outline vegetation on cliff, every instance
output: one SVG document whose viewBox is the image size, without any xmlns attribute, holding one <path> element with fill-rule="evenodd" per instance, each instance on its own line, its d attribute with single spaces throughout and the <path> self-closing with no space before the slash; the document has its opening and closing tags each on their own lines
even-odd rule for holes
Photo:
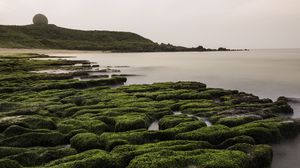
<svg viewBox="0 0 300 168">
<path fill-rule="evenodd" d="M 12 26 L 0 25 L 0 48 L 27 48 L 50 49 L 57 49 L 80 50 L 96 50 L 120 52 L 147 52 L 170 51 L 225 51 L 228 50 L 224 48 L 214 49 L 207 49 L 200 46 L 196 48 L 189 48 L 171 45 L 172 44 L 159 44 L 152 41 L 134 33 L 127 32 L 105 31 L 84 31 L 64 28 L 49 24 L 32 24 L 34 25 L 18 26 Z"/>
</svg>

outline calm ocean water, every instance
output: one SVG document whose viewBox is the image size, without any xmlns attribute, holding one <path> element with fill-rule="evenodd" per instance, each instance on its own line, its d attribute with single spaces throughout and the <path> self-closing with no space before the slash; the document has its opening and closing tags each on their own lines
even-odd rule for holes
<svg viewBox="0 0 300 168">
<path fill-rule="evenodd" d="M 77 56 L 71 59 L 89 60 L 95 62 L 104 67 L 109 66 L 126 66 L 119 68 L 125 74 L 136 74 L 140 76 L 128 77 L 128 84 L 138 84 L 158 82 L 187 80 L 192 81 L 197 81 L 205 83 L 210 87 L 219 87 L 229 89 L 237 89 L 241 91 L 250 92 L 263 98 L 271 98 L 274 100 L 280 96 L 284 96 L 294 98 L 300 98 L 300 49 L 286 49 L 282 50 L 257 50 L 238 52 L 216 52 L 164 53 L 114 53 L 88 52 L 42 51 L 44 53 L 59 56 Z M 294 168 L 298 168 L 300 164 L 300 137 L 293 140 L 285 141 L 278 145 L 274 145 L 274 156 L 272 168 L 280 168 L 285 167 Z M 295 112 L 294 118 L 300 117 L 300 108 L 299 103 L 292 103 Z"/>
<path fill-rule="evenodd" d="M 142 76 L 128 77 L 127 84 L 146 83 L 187 80 L 205 82 L 210 87 L 218 87 L 230 89 L 236 89 L 253 93 L 261 97 L 266 97 L 274 99 L 283 95 L 289 97 L 300 98 L 300 49 L 292 49 L 290 50 L 255 50 L 247 52 L 216 52 L 164 53 L 112 53 L 90 52 L 66 52 L 68 53 L 58 52 L 50 53 L 51 55 L 66 56 L 77 56 L 71 59 L 87 59 L 93 62 L 97 62 L 101 66 L 130 66 L 120 68 L 124 74 L 136 74 Z"/>
</svg>

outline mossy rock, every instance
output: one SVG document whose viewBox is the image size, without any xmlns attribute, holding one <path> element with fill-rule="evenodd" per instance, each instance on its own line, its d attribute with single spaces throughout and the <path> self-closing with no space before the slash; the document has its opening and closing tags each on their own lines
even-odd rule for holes
<svg viewBox="0 0 300 168">
<path fill-rule="evenodd" d="M 6 159 L 0 159 L 0 167 L 3 168 L 22 168 L 22 166 L 17 162 L 12 160 Z"/>
<path fill-rule="evenodd" d="M 16 125 L 11 125 L 11 126 L 4 130 L 4 132 L 3 132 L 5 136 L 9 137 L 14 136 L 21 135 L 23 134 L 32 132 L 43 133 L 51 132 L 50 130 L 44 129 L 32 129 L 26 128 Z"/>
<path fill-rule="evenodd" d="M 273 156 L 273 154 L 271 146 L 267 145 L 253 145 L 242 143 L 241 144 L 237 144 L 227 149 L 232 150 L 238 150 L 242 151 L 251 156 L 252 160 L 253 167 L 267 167 L 271 164 Z"/>
<path fill-rule="evenodd" d="M 196 130 L 184 133 L 178 134 L 176 137 L 176 139 L 190 140 L 200 140 L 207 141 L 211 143 L 216 145 L 226 140 L 226 139 L 234 137 L 236 134 L 236 133 L 232 131 L 229 127 L 221 125 L 212 125 L 214 126 L 200 128 Z"/>
<path fill-rule="evenodd" d="M 7 112 L 13 110 L 14 110 L 21 107 L 21 103 L 11 102 L 1 101 L 0 104 L 0 112 Z"/>
<path fill-rule="evenodd" d="M 203 127 L 206 127 L 206 125 L 203 121 L 197 120 L 195 121 L 183 122 L 172 128 L 167 129 L 153 132 L 151 133 L 149 133 L 150 139 L 165 140 L 171 140 L 176 139 L 176 135 L 180 134 L 181 133 L 192 131 Z"/>
<path fill-rule="evenodd" d="M 293 128 L 295 126 L 293 122 L 288 124 L 288 126 L 283 126 L 287 123 L 284 123 L 285 119 L 281 118 L 272 118 L 270 119 L 261 120 L 234 127 L 233 126 L 232 131 L 239 135 L 244 135 L 252 137 L 255 139 L 256 143 L 261 144 L 265 144 L 277 142 L 281 140 L 281 139 L 285 137 L 282 135 L 288 134 L 283 132 L 288 131 L 289 132 L 289 128 Z M 298 129 L 291 129 L 290 132 L 296 131 Z"/>
<path fill-rule="evenodd" d="M 65 144 L 65 137 L 63 134 L 56 132 L 52 132 L 48 133 L 27 133 L 20 135 L 11 137 L 0 141 L 0 144 L 3 146 L 18 147 L 23 147 L 42 146 L 47 146 L 45 147 L 51 146 L 55 146 Z"/>
<path fill-rule="evenodd" d="M 110 168 L 114 167 L 115 164 L 114 159 L 110 154 L 105 151 L 97 149 L 93 149 L 93 150 L 86 151 L 75 155 L 65 157 L 61 159 L 56 160 L 46 165 L 45 167 L 54 168 L 98 168 L 101 164 L 101 167 L 106 168 Z"/>
<path fill-rule="evenodd" d="M 84 116 L 80 116 L 75 118 L 69 119 L 69 118 L 59 122 L 57 126 L 59 131 L 66 134 L 71 132 L 71 131 L 80 129 L 84 129 L 97 134 L 100 134 L 108 130 L 108 126 L 105 123 L 98 119 L 92 117 Z"/>
<path fill-rule="evenodd" d="M 183 111 L 187 109 L 198 108 L 208 108 L 217 106 L 215 102 L 212 100 L 204 100 L 206 99 L 202 100 L 204 99 L 201 100 L 190 102 L 185 103 L 178 108 L 180 109 L 178 110 Z"/>
<path fill-rule="evenodd" d="M 67 156 L 76 154 L 76 150 L 72 148 L 64 147 L 44 148 L 37 147 L 35 148 L 9 148 L 14 151 L 16 152 L 9 152 L 5 158 L 17 161 L 20 165 L 28 167 L 42 165 L 54 160 Z"/>
<path fill-rule="evenodd" d="M 148 128 L 150 124 L 150 120 L 148 116 L 146 114 L 136 113 L 127 113 L 129 114 L 122 115 L 115 117 L 114 116 L 115 124 L 115 131 L 118 132 L 133 130 L 137 129 Z"/>
<path fill-rule="evenodd" d="M 251 115 L 247 116 L 243 116 L 222 118 L 217 121 L 216 124 L 220 124 L 225 125 L 229 127 L 232 127 L 244 124 L 255 121 L 263 119 L 261 116 L 254 115 Z"/>
<path fill-rule="evenodd" d="M 6 147 L 2 146 L 1 148 L 0 146 L 0 159 L 8 156 L 15 155 L 21 153 L 27 152 L 29 150 L 25 148 L 8 147 Z"/>
<path fill-rule="evenodd" d="M 177 82 L 172 85 L 171 88 L 178 89 L 194 89 L 198 90 L 200 89 L 204 89 L 206 88 L 206 84 L 205 84 L 198 82 L 194 82 L 180 81 L 182 82 Z"/>
<path fill-rule="evenodd" d="M 115 147 L 128 144 L 130 143 L 126 140 L 122 139 L 113 139 L 109 141 L 106 143 L 106 145 L 105 150 L 108 151 L 110 151 L 114 149 Z"/>
<path fill-rule="evenodd" d="M 40 153 L 37 151 L 29 151 L 22 153 L 6 157 L 8 159 L 12 160 L 17 161 L 20 165 L 28 167 L 31 166 L 36 166 L 38 165 L 37 161 Z"/>
<path fill-rule="evenodd" d="M 299 123 L 298 123 L 294 120 L 284 120 L 286 121 L 281 121 L 279 126 L 278 127 L 279 131 L 280 130 L 282 136 L 287 139 L 290 138 L 295 138 L 298 134 L 300 130 L 300 126 Z"/>
<path fill-rule="evenodd" d="M 159 140 L 174 140 L 177 134 L 179 134 L 185 132 L 190 131 L 206 126 L 204 122 L 198 121 L 194 121 L 190 122 L 185 122 L 178 125 L 176 127 L 164 130 L 156 131 L 152 131 L 140 130 L 123 132 L 109 133 L 104 133 L 100 136 L 101 142 L 102 142 L 106 145 L 105 149 L 107 150 L 111 150 L 111 149 L 116 146 L 111 146 L 111 144 L 115 144 L 115 142 L 134 144 L 141 144 L 149 142 L 153 142 Z"/>
<path fill-rule="evenodd" d="M 168 116 L 164 116 L 161 120 L 160 118 L 159 124 L 159 128 L 162 130 L 169 129 L 167 128 L 172 128 L 176 126 L 181 123 L 186 122 L 195 121 L 196 119 L 189 117 L 188 117 L 185 115 L 166 115 Z"/>
<path fill-rule="evenodd" d="M 84 129 L 77 129 L 70 131 L 68 134 L 67 133 L 65 138 L 67 142 L 68 141 L 74 136 L 81 133 L 89 133 L 89 131 Z"/>
<path fill-rule="evenodd" d="M 80 152 L 92 149 L 99 149 L 103 148 L 103 145 L 101 144 L 99 136 L 95 134 L 91 133 L 81 133 L 74 136 L 70 139 L 71 147 L 76 149 L 76 150 Z"/>
<path fill-rule="evenodd" d="M 34 115 L 32 116 L 18 116 L 4 117 L 0 118 L 0 131 L 3 131 L 8 127 L 12 125 L 17 125 L 33 129 L 56 129 L 56 125 L 54 121 L 50 118 L 49 117 L 45 117 Z"/>
<path fill-rule="evenodd" d="M 162 150 L 158 152 L 149 153 L 138 156 L 131 160 L 127 168 L 156 168 L 158 167 L 165 168 L 174 167 L 172 168 L 193 167 L 198 167 L 221 168 L 251 168 L 251 158 L 244 153 L 239 151 L 235 151 L 217 150 L 199 149 L 201 150 L 187 151 L 178 151 Z"/>
<path fill-rule="evenodd" d="M 185 151 L 199 149 L 206 149 L 213 148 L 213 146 L 207 142 L 201 141 L 188 141 L 178 140 L 174 140 L 172 141 L 165 141 L 140 145 L 122 145 L 117 147 L 113 149 L 111 153 L 117 156 L 118 156 L 119 160 L 120 167 L 126 167 L 132 159 L 138 156 L 143 154 L 157 152 L 163 150 L 181 151 Z"/>
<path fill-rule="evenodd" d="M 143 130 L 134 130 L 136 131 L 118 132 L 114 132 L 116 133 L 111 132 L 103 133 L 100 137 L 100 141 L 105 145 L 105 149 L 109 150 L 113 148 L 111 147 L 116 147 L 111 145 L 117 141 L 121 141 L 132 144 L 142 144 L 151 141 L 148 139 L 147 132 L 149 131 Z"/>
<path fill-rule="evenodd" d="M 67 147 L 61 147 L 63 148 L 50 149 L 45 151 L 40 154 L 39 155 L 37 162 L 39 165 L 43 165 L 50 162 L 51 161 L 55 160 L 69 156 L 71 156 L 77 154 L 77 151 L 75 149 Z"/>
<path fill-rule="evenodd" d="M 277 117 L 283 114 L 292 114 L 292 109 L 288 104 L 286 98 L 280 98 L 275 102 L 269 99 L 260 99 L 252 94 L 215 88 L 206 88 L 205 84 L 194 82 L 172 82 L 141 85 L 130 85 L 113 88 L 108 86 L 125 82 L 126 78 L 115 78 L 85 81 L 80 81 L 72 78 L 83 75 L 87 76 L 88 72 L 82 72 L 66 74 L 38 74 L 29 72 L 51 69 L 79 70 L 79 67 L 72 67 L 78 63 L 88 63 L 84 61 L 60 60 L 39 60 L 30 58 L 50 58 L 46 56 L 30 54 L 19 54 L 11 56 L 0 56 L 0 152 L 1 162 L 11 165 L 30 167 L 81 168 L 108 167 L 195 167 L 218 168 L 242 168 L 265 167 L 270 166 L 272 155 L 271 148 L 266 145 L 253 145 L 257 144 L 266 144 L 297 136 L 300 130 L 299 121 L 285 117 Z M 160 130 L 153 131 L 147 130 L 150 123 L 160 119 Z M 208 127 L 199 117 L 207 118 L 215 125 Z M 183 115 L 173 115 L 173 111 L 181 111 Z M 107 150 L 95 149 L 99 148 Z"/>
<path fill-rule="evenodd" d="M 221 143 L 222 144 L 217 145 L 217 148 L 225 149 L 236 144 L 243 143 L 252 144 L 250 145 L 255 145 L 255 141 L 252 137 L 246 136 L 236 136 L 238 137 L 230 138 L 228 139 Z"/>
</svg>

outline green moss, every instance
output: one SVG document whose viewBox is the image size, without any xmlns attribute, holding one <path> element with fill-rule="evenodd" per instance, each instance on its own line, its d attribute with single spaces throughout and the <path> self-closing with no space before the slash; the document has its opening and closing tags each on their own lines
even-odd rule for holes
<svg viewBox="0 0 300 168">
<path fill-rule="evenodd" d="M 271 146 L 265 145 L 259 145 L 255 146 L 251 153 L 253 157 L 253 163 L 254 163 L 256 167 L 266 167 L 270 165 L 272 161 L 273 155 L 272 149 Z"/>
<path fill-rule="evenodd" d="M 95 168 L 99 167 L 99 165 L 104 168 L 109 168 L 114 167 L 114 160 L 112 156 L 110 156 L 107 152 L 97 149 L 92 150 L 87 151 L 74 155 L 65 157 L 61 159 L 56 160 L 46 165 L 45 167 L 58 168 L 63 168 L 78 167 L 91 168 Z"/>
<path fill-rule="evenodd" d="M 236 136 L 238 137 L 230 138 L 222 142 L 221 144 L 217 145 L 217 148 L 225 149 L 236 144 L 243 143 L 254 145 L 255 144 L 255 140 L 251 137 L 247 136 Z"/>
<path fill-rule="evenodd" d="M 127 114 L 114 117 L 115 123 L 115 131 L 119 132 L 122 131 L 126 131 L 138 129 L 144 128 L 148 128 L 150 124 L 150 120 L 148 116 L 144 114 L 136 113 L 131 113 Z"/>
<path fill-rule="evenodd" d="M 159 124 L 159 128 L 162 130 L 174 127 L 179 124 L 184 122 L 195 121 L 196 119 L 189 117 L 188 117 L 184 115 L 167 115 L 169 116 L 164 116 L 161 120 L 160 118 Z"/>
<path fill-rule="evenodd" d="M 38 155 L 37 162 L 36 160 L 37 165 L 43 165 L 51 161 L 62 158 L 68 156 L 74 155 L 77 154 L 76 150 L 72 148 L 64 147 L 62 148 L 58 148 L 48 149 L 42 152 Z"/>
<path fill-rule="evenodd" d="M 6 129 L 5 129 L 3 133 L 8 137 L 15 136 L 27 133 L 34 132 L 41 133 L 45 133 L 50 132 L 50 130 L 44 129 L 33 129 L 25 128 L 17 125 L 13 125 L 11 126 Z"/>
<path fill-rule="evenodd" d="M 104 133 L 100 136 L 101 140 L 105 145 L 106 146 L 106 150 L 110 150 L 114 147 L 116 146 L 115 143 L 116 141 L 118 145 L 121 144 L 128 144 L 126 143 L 135 144 L 141 144 L 149 142 L 153 142 L 159 140 L 174 140 L 177 134 L 188 131 L 191 131 L 205 126 L 205 123 L 201 121 L 194 121 L 190 122 L 185 122 L 180 124 L 173 128 L 168 129 L 159 131 L 149 131 L 141 130 L 125 132 L 115 133 Z M 111 144 L 115 144 L 112 147 Z"/>
<path fill-rule="evenodd" d="M 178 134 L 191 131 L 204 127 L 206 127 L 206 124 L 202 121 L 192 121 L 190 122 L 185 122 L 181 123 L 176 126 L 172 128 L 167 129 L 156 132 L 153 134 L 156 134 L 156 139 L 161 140 L 170 140 L 175 139 Z M 151 133 L 150 135 L 152 135 Z"/>
<path fill-rule="evenodd" d="M 63 104 L 61 105 L 49 105 L 45 108 L 49 111 L 49 113 L 55 114 L 59 116 L 62 116 L 64 111 L 64 110 L 75 106 L 72 104 Z"/>
<path fill-rule="evenodd" d="M 268 167 L 271 163 L 273 154 L 271 146 L 265 145 L 253 145 L 247 144 L 241 143 L 243 144 L 237 144 L 229 148 L 229 150 L 238 150 L 242 151 L 251 156 L 253 167 Z"/>
<path fill-rule="evenodd" d="M 12 125 L 17 125 L 33 129 L 56 129 L 56 125 L 54 121 L 50 118 L 48 117 L 44 117 L 35 115 L 31 116 L 19 115 L 21 116 L 17 116 L 5 117 L 0 118 L 0 131 L 3 131 L 8 127 Z"/>
<path fill-rule="evenodd" d="M 105 146 L 105 149 L 108 150 L 112 149 L 112 148 L 111 144 L 116 141 L 121 141 L 121 140 L 126 142 L 126 141 L 131 144 L 142 144 L 146 142 L 149 142 L 149 138 L 148 140 L 146 136 L 145 136 L 147 132 L 144 130 L 137 130 L 133 131 L 123 132 L 115 133 L 111 132 L 107 133 L 103 133 L 100 137 L 101 142 L 103 142 Z"/>
<path fill-rule="evenodd" d="M 198 89 L 196 90 L 200 89 L 204 89 L 206 88 L 206 84 L 201 83 L 197 82 L 188 82 L 184 81 L 186 82 L 180 81 L 182 82 L 177 82 L 172 85 L 171 87 L 175 89 Z"/>
<path fill-rule="evenodd" d="M 18 163 L 18 162 L 12 160 L 6 159 L 0 159 L 0 167 L 3 168 L 21 168 L 23 167 L 19 164 Z"/>
<path fill-rule="evenodd" d="M 100 134 L 105 131 L 108 130 L 108 126 L 103 122 L 100 120 L 99 119 L 87 116 L 80 116 L 73 119 L 67 119 L 60 122 L 59 122 L 57 126 L 59 131 L 63 133 L 68 133 L 72 131 L 72 130 L 83 129 L 98 134 Z"/>
<path fill-rule="evenodd" d="M 200 100 L 196 102 L 196 101 L 190 103 L 186 103 L 182 105 L 181 105 L 179 109 L 182 111 L 186 109 L 193 108 L 207 108 L 216 106 L 215 102 L 212 100 Z"/>
<path fill-rule="evenodd" d="M 232 127 L 248 123 L 253 121 L 260 120 L 263 118 L 259 116 L 242 116 L 240 117 L 232 117 L 222 118 L 217 121 L 216 124 L 220 124 L 225 125 L 229 127 Z"/>
<path fill-rule="evenodd" d="M 18 147 L 22 147 L 41 146 L 54 146 L 61 145 L 65 143 L 65 137 L 63 134 L 56 132 L 52 132 L 50 133 L 27 133 L 20 135 L 8 138 L 1 141 L 0 140 L 0 144 L 3 146 Z"/>
<path fill-rule="evenodd" d="M 102 147 L 99 136 L 95 134 L 91 133 L 81 133 L 74 136 L 70 139 L 71 145 L 71 147 L 76 149 L 78 151 L 84 151 L 92 149 L 98 149 Z"/>
<path fill-rule="evenodd" d="M 0 112 L 5 112 L 9 111 L 14 110 L 20 107 L 22 105 L 20 103 L 12 102 L 0 102 Z"/>
<path fill-rule="evenodd" d="M 229 138 L 233 137 L 237 134 L 234 132 L 228 127 L 220 125 L 214 125 L 210 127 L 205 127 L 192 131 L 184 133 L 179 134 L 175 137 L 178 139 L 191 140 L 200 140 L 207 141 L 213 144 L 218 144 Z"/>
<path fill-rule="evenodd" d="M 3 158 L 7 156 L 14 155 L 21 153 L 23 153 L 27 151 L 27 150 L 26 148 L 22 148 L 8 147 L 0 147 L 0 158 Z"/>
<path fill-rule="evenodd" d="M 257 143 L 261 144 L 266 143 L 278 142 L 282 137 L 282 135 L 279 129 L 281 119 L 277 118 L 272 118 L 274 119 L 261 120 L 254 122 L 249 123 L 239 126 L 235 127 L 234 126 L 232 130 L 238 134 L 241 135 L 245 135 L 253 137 Z"/>
<path fill-rule="evenodd" d="M 129 164 L 130 160 L 134 159 L 133 158 L 143 154 L 157 152 L 162 150 L 183 151 L 193 150 L 197 149 L 212 148 L 212 147 L 213 146 L 206 142 L 202 141 L 187 141 L 176 140 L 172 141 L 166 141 L 141 145 L 125 145 L 119 146 L 113 149 L 111 153 L 115 155 L 119 158 L 120 166 L 124 167 Z"/>
<path fill-rule="evenodd" d="M 229 151 L 207 150 L 203 150 L 198 150 L 184 152 L 182 151 L 174 151 L 164 150 L 157 152 L 144 154 L 137 157 L 130 162 L 128 167 L 131 168 L 139 167 L 140 168 L 154 168 L 158 167 L 167 168 L 172 167 L 176 168 L 187 167 L 200 167 L 223 168 L 250 168 L 251 162 L 250 164 L 250 159 L 247 155 L 242 152 L 236 151 Z"/>
<path fill-rule="evenodd" d="M 4 48 L 33 48 L 56 49 L 83 50 L 98 50 L 121 51 L 152 51 L 161 50 L 161 47 L 157 44 L 143 37 L 133 33 L 127 32 L 99 31 L 89 31 L 73 30 L 55 26 L 56 25 L 44 25 L 40 26 L 34 25 L 28 25 L 26 26 L 1 26 L 0 29 L 3 35 L 0 39 L 0 46 Z"/>
<path fill-rule="evenodd" d="M 5 160 L 0 162 L 27 167 L 52 167 L 56 168 L 83 167 L 123 167 L 171 167 L 248 168 L 270 166 L 272 155 L 271 147 L 264 145 L 253 145 L 257 144 L 267 144 L 298 135 L 300 128 L 298 121 L 285 117 L 276 117 L 281 114 L 292 112 L 286 100 L 282 98 L 275 102 L 268 99 L 261 99 L 251 94 L 230 90 L 206 88 L 205 84 L 194 82 L 179 82 L 157 83 L 149 85 L 132 85 L 110 88 L 110 85 L 123 83 L 127 80 L 123 78 L 116 78 L 86 81 L 73 80 L 73 76 L 86 75 L 87 72 L 56 75 L 34 74 L 29 71 L 63 68 L 64 69 L 78 69 L 71 66 L 77 63 L 82 63 L 86 61 L 58 60 L 40 60 L 28 59 L 40 57 L 36 55 L 19 55 L 0 57 L 0 149 L 0 158 Z M 147 130 L 150 123 L 159 119 L 160 130 L 152 131 Z M 214 125 L 209 127 L 199 118 L 192 116 L 207 117 Z M 173 115 L 173 111 L 181 111 L 183 115 Z"/>
</svg>

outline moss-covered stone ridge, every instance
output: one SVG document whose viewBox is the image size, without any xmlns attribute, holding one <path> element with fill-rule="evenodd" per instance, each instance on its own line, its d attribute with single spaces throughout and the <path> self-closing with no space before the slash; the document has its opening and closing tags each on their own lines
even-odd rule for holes
<svg viewBox="0 0 300 168">
<path fill-rule="evenodd" d="M 34 58 L 47 56 L 24 54 L 23 55 L 1 56 L 0 63 L 0 167 L 7 168 L 37 167 L 56 168 L 96 168 L 100 167 L 115 168 L 139 168 L 176 167 L 235 168 L 259 168 L 268 167 L 272 161 L 272 152 L 271 143 L 279 142 L 286 138 L 292 138 L 299 133 L 300 126 L 298 121 L 285 116 L 294 112 L 283 97 L 274 102 L 269 99 L 263 99 L 248 93 L 240 92 L 236 90 L 226 90 L 218 88 L 208 88 L 205 84 L 197 82 L 173 82 L 111 87 L 112 85 L 125 83 L 126 78 L 111 78 L 96 80 L 81 81 L 72 78 L 77 74 L 37 74 L 32 71 L 61 67 L 70 69 L 77 61 L 55 60 L 38 60 Z M 153 124 L 157 124 L 158 129 L 149 129 Z"/>
</svg>

